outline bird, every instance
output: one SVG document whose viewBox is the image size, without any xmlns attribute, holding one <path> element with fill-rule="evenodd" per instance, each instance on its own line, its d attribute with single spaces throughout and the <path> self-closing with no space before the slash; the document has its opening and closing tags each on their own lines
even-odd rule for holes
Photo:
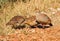
<svg viewBox="0 0 60 41">
<path fill-rule="evenodd" d="M 25 21 L 24 17 L 20 16 L 15 16 L 13 18 L 12 16 L 12 20 L 11 18 L 10 20 L 7 24 L 6 22 L 7 27 L 9 25 L 13 26 L 11 27 L 16 29 L 22 27 L 20 28 L 25 27 L 20 25 L 24 22 L 24 19 Z"/>
<path fill-rule="evenodd" d="M 47 28 L 54 25 L 51 23 L 51 19 L 45 14 L 44 13 L 40 13 L 39 9 L 34 9 L 37 11 L 35 12 L 36 20 L 37 24 L 38 22 L 37 27 L 43 28 Z"/>
<path fill-rule="evenodd" d="M 32 28 L 36 28 L 34 27 L 37 23 L 36 20 L 36 16 L 31 16 L 27 18 L 25 18 L 25 20 L 22 24 L 26 26 L 27 28 L 27 25 Z"/>
<path fill-rule="evenodd" d="M 50 26 L 52 26 L 51 20 L 47 15 L 43 14 L 40 14 L 36 16 L 36 20 L 38 21 L 35 21 L 39 24 L 38 27 L 40 24 L 40 27 L 44 28 L 48 27 L 47 28 Z"/>
</svg>

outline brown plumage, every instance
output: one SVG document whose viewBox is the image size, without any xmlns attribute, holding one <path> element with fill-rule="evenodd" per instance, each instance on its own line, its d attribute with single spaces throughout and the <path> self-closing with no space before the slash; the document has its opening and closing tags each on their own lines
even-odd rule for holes
<svg viewBox="0 0 60 41">
<path fill-rule="evenodd" d="M 35 16 L 31 16 L 27 18 L 25 18 L 22 16 L 15 16 L 5 25 L 12 25 L 13 28 L 20 28 L 21 27 L 22 29 L 22 26 L 26 26 L 26 24 L 31 27 L 37 27 L 44 28 L 52 26 L 51 19 L 45 14 L 41 14 L 40 12 L 36 12 Z M 38 10 L 37 9 L 37 11 L 38 11 Z"/>
<path fill-rule="evenodd" d="M 25 25 L 26 24 L 30 26 L 30 27 L 36 25 L 37 24 L 36 21 L 36 16 L 31 16 L 31 17 L 24 19 L 26 20 L 22 23 Z"/>
<path fill-rule="evenodd" d="M 49 27 L 52 26 L 51 20 L 46 14 L 39 12 L 41 11 L 37 8 L 35 8 L 35 10 L 36 22 L 38 23 L 37 26 L 43 28 Z"/>
<path fill-rule="evenodd" d="M 31 27 L 35 27 L 33 28 L 38 27 L 45 28 L 51 26 L 52 26 L 51 20 L 48 16 L 44 14 L 39 13 L 34 16 L 32 16 L 28 18 L 27 17 L 23 23 L 25 25 L 26 24 L 30 26 Z"/>
<path fill-rule="evenodd" d="M 12 25 L 13 28 L 17 28 L 16 27 L 21 25 L 24 20 L 25 19 L 21 16 L 15 16 L 5 25 Z"/>
<path fill-rule="evenodd" d="M 52 26 L 51 19 L 45 14 L 37 13 L 36 16 L 37 23 L 44 28 L 47 27 Z"/>
<path fill-rule="evenodd" d="M 44 14 L 40 14 L 36 16 L 36 20 L 39 22 L 43 24 L 47 24 L 51 23 L 51 19 L 46 15 Z"/>
</svg>

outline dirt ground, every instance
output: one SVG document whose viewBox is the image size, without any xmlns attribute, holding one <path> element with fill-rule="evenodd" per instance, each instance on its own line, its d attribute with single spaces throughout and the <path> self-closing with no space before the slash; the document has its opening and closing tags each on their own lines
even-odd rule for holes
<svg viewBox="0 0 60 41">
<path fill-rule="evenodd" d="M 14 33 L 9 35 L 1 36 L 0 37 L 0 41 L 60 41 L 60 26 L 58 25 L 54 26 L 53 26 L 49 28 L 44 29 L 38 28 L 26 28 L 14 31 L 16 32 Z"/>
</svg>

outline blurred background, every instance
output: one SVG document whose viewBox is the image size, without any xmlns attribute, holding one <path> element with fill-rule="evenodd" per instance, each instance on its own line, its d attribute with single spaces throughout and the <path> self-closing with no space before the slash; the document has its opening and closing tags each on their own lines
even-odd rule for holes
<svg viewBox="0 0 60 41">
<path fill-rule="evenodd" d="M 38 8 L 40 11 L 41 12 L 47 15 L 51 18 L 53 24 L 55 25 L 60 24 L 60 0 L 0 0 L 0 35 L 5 35 L 15 32 L 15 30 L 10 27 L 7 27 L 6 24 L 12 17 L 18 15 L 25 16 L 29 16 L 33 15 L 34 11 L 35 13 L 35 8 Z"/>
</svg>

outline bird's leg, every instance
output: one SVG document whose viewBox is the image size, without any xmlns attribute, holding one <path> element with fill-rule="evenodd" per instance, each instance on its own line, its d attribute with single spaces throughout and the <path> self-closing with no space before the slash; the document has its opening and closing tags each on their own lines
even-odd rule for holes
<svg viewBox="0 0 60 41">
<path fill-rule="evenodd" d="M 12 28 L 16 29 L 16 25 L 13 25 Z"/>
<path fill-rule="evenodd" d="M 34 25 L 32 26 L 30 27 L 32 28 L 36 28 L 38 26 Z"/>
<path fill-rule="evenodd" d="M 44 24 L 42 28 L 45 29 L 45 28 Z"/>
<path fill-rule="evenodd" d="M 39 28 L 43 28 L 42 24 L 38 24 L 37 27 Z"/>
<path fill-rule="evenodd" d="M 44 30 L 45 28 L 49 28 L 51 26 L 49 25 L 43 25 Z"/>
</svg>

